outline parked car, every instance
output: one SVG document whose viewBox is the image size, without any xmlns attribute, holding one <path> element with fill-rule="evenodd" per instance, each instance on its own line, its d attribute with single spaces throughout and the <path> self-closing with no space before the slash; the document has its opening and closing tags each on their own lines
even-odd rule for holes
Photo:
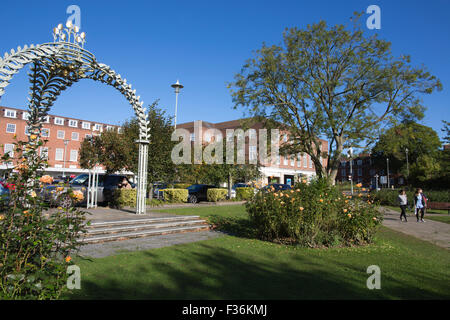
<svg viewBox="0 0 450 320">
<path fill-rule="evenodd" d="M 64 193 L 69 187 L 70 189 L 83 191 L 84 199 L 80 204 L 85 204 L 87 201 L 87 191 L 89 179 L 89 174 L 81 174 L 72 179 L 64 188 L 63 193 L 53 192 L 60 186 L 56 185 L 51 185 L 44 188 L 42 192 L 45 200 L 58 206 L 65 207 L 73 205 L 73 200 Z M 118 184 L 122 182 L 124 178 L 130 183 L 133 188 L 135 188 L 134 184 L 130 182 L 127 176 L 114 174 L 108 175 L 100 174 L 98 177 L 98 184 L 97 195 L 98 193 L 97 203 L 102 204 L 111 201 L 114 190 L 118 188 Z"/>
<path fill-rule="evenodd" d="M 201 201 L 207 201 L 207 190 L 213 188 L 217 188 L 216 186 L 203 184 L 195 184 L 188 187 L 188 202 L 191 203 L 197 203 Z"/>
<path fill-rule="evenodd" d="M 260 190 L 267 191 L 272 187 L 276 190 L 274 191 L 279 191 L 288 190 L 292 189 L 291 185 L 287 184 L 278 184 L 274 183 L 276 184 L 269 184 Z"/>
</svg>

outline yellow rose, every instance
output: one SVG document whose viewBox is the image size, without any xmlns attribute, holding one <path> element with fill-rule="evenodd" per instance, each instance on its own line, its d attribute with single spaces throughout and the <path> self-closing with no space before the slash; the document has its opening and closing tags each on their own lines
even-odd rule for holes
<svg viewBox="0 0 450 320">
<path fill-rule="evenodd" d="M 302 211 L 305 209 L 302 207 L 299 208 L 301 212 Z"/>
</svg>

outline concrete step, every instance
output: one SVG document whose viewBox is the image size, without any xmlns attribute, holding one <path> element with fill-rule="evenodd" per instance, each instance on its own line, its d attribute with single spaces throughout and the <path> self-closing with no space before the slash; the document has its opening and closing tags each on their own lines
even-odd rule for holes
<svg viewBox="0 0 450 320">
<path fill-rule="evenodd" d="M 121 232 L 117 233 L 113 233 L 91 236 L 87 235 L 83 236 L 79 241 L 86 244 L 97 243 L 122 240 L 159 235 L 187 232 L 202 231 L 209 230 L 209 225 L 203 223 L 190 226 L 184 226 L 161 228 L 149 229 L 145 230 Z"/>
<path fill-rule="evenodd" d="M 100 222 L 94 222 L 90 224 L 90 225 L 86 227 L 88 229 L 105 228 L 117 226 L 133 225 L 146 224 L 159 223 L 163 223 L 180 222 L 193 220 L 195 219 L 199 220 L 201 218 L 198 216 L 176 216 L 174 217 L 150 218 L 139 219 L 119 220 L 108 221 Z"/>
<path fill-rule="evenodd" d="M 99 227 L 91 228 L 87 230 L 86 236 L 90 236 L 102 234 L 111 234 L 131 231 L 150 230 L 156 229 L 178 227 L 188 226 L 203 225 L 207 223 L 203 220 L 199 219 L 192 220 L 185 220 L 157 223 L 153 222 L 132 224 L 127 224 L 111 225 L 104 227 Z"/>
</svg>

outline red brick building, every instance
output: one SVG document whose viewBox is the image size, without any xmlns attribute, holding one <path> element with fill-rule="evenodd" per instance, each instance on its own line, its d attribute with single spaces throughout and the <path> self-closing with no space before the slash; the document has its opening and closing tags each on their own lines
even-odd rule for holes
<svg viewBox="0 0 450 320">
<path fill-rule="evenodd" d="M 269 165 L 261 166 L 262 180 L 262 184 L 273 183 L 286 183 L 293 184 L 300 177 L 311 177 L 315 175 L 315 170 L 314 165 L 309 155 L 300 153 L 295 155 L 280 155 Z M 202 128 L 202 141 L 206 143 L 212 140 L 207 131 L 209 129 L 217 129 L 221 131 L 223 137 L 226 137 L 226 129 L 238 129 L 243 128 L 243 124 L 242 120 L 234 120 L 217 123 L 212 123 L 204 121 L 199 121 Z M 258 151 L 257 147 L 249 145 L 249 138 L 246 136 L 245 147 L 245 159 L 248 164 L 249 160 L 257 157 Z M 182 128 L 190 131 L 190 139 L 192 142 L 196 139 L 194 131 L 194 126 L 195 122 L 177 124 L 177 128 Z M 263 129 L 263 125 L 260 121 L 250 126 L 251 129 L 255 129 L 259 142 L 259 129 Z M 289 141 L 288 133 L 280 130 L 281 143 Z M 328 152 L 328 142 L 322 139 L 322 151 Z M 323 165 L 326 165 L 328 159 L 322 159 Z"/>
<path fill-rule="evenodd" d="M 119 126 L 85 120 L 54 115 L 48 115 L 43 123 L 42 138 L 48 141 L 45 146 L 40 148 L 39 152 L 43 155 L 47 155 L 49 166 L 46 171 L 50 174 L 54 176 L 62 175 L 79 174 L 87 171 L 79 167 L 79 150 L 82 140 L 89 136 L 97 135 L 106 130 L 116 130 Z M 14 135 L 17 140 L 25 141 L 28 135 L 26 122 L 28 115 L 27 111 L 20 109 L 0 106 L 0 144 L 2 154 L 13 151 Z M 5 169 L 8 165 L 2 162 L 0 169 Z"/>
</svg>

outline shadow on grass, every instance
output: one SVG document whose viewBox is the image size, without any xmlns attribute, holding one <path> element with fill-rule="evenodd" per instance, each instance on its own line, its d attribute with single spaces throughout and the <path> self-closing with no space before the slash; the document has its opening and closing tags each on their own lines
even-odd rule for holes
<svg viewBox="0 0 450 320">
<path fill-rule="evenodd" d="M 225 217 L 221 215 L 213 215 L 208 216 L 208 221 L 213 225 L 215 230 L 222 232 L 226 234 L 235 236 L 243 238 L 256 238 L 256 230 L 252 223 L 248 218 L 238 217 L 230 216 L 232 217 Z"/>
<path fill-rule="evenodd" d="M 424 281 L 434 281 L 440 290 L 435 291 L 421 287 L 412 280 L 406 281 L 397 280 L 392 275 L 384 274 L 382 278 L 382 290 L 367 290 L 366 281 L 369 275 L 365 273 L 368 261 L 362 261 L 355 264 L 345 263 L 317 255 L 310 255 L 306 252 L 286 259 L 281 254 L 276 257 L 266 256 L 262 253 L 256 254 L 238 254 L 234 251 L 206 243 L 199 243 L 194 248 L 183 246 L 172 247 L 171 251 L 157 250 L 146 251 L 119 263 L 120 256 L 101 261 L 94 274 L 82 279 L 82 290 L 73 292 L 68 297 L 72 299 L 287 299 L 397 299 L 405 298 L 412 299 L 449 298 L 442 295 L 446 285 L 438 283 L 437 279 L 445 279 L 445 275 L 438 274 L 421 276 Z M 409 270 L 414 275 L 421 270 Z"/>
</svg>

